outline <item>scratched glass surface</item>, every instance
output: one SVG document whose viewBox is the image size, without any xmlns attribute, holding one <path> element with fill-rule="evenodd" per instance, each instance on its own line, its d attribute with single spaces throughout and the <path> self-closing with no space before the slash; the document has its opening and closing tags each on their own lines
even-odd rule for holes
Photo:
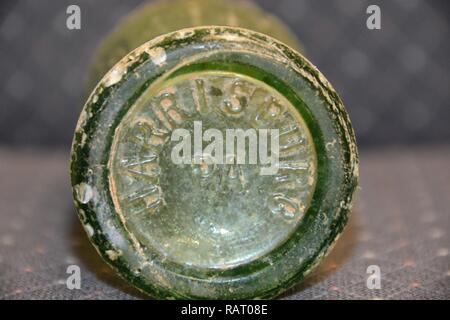
<svg viewBox="0 0 450 320">
<path fill-rule="evenodd" d="M 286 241 L 302 220 L 311 200 L 316 180 L 316 154 L 310 133 L 302 118 L 288 100 L 272 88 L 253 78 L 221 71 L 202 71 L 179 76 L 151 86 L 130 109 L 116 130 L 110 161 L 110 177 L 115 205 L 127 227 L 143 245 L 173 262 L 203 268 L 229 268 L 252 261 L 266 254 Z M 205 161 L 198 164 L 175 164 L 170 156 L 176 142 L 171 140 L 171 133 L 177 128 L 184 128 L 193 136 L 194 121 L 201 121 L 203 131 L 212 128 L 217 129 L 225 135 L 226 129 L 279 129 L 279 161 L 277 174 L 271 175 L 260 175 L 260 164 L 212 164 Z M 203 142 L 203 148 L 209 143 Z"/>
</svg>

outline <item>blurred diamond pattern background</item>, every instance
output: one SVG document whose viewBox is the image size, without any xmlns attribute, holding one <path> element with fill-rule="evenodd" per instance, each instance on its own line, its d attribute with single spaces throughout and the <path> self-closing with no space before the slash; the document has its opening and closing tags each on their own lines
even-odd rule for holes
<svg viewBox="0 0 450 320">
<path fill-rule="evenodd" d="M 360 147 L 388 145 L 448 142 L 450 138 L 450 107 L 449 103 L 450 45 L 450 3 L 445 0 L 424 1 L 420 0 L 369 1 L 365 0 L 279 0 L 257 0 L 259 5 L 285 22 L 298 36 L 308 57 L 326 76 L 341 95 L 353 121 Z M 0 69 L 2 75 L 0 79 L 0 144 L 16 146 L 50 146 L 68 148 L 76 121 L 83 104 L 84 83 L 89 63 L 98 45 L 121 18 L 144 1 L 138 0 L 125 1 L 111 0 L 90 1 L 82 0 L 75 1 L 31 0 L 11 1 L 3 0 L 0 5 Z M 65 25 L 67 5 L 78 3 L 82 12 L 82 30 L 68 30 Z M 366 9 L 369 4 L 379 4 L 382 14 L 382 30 L 368 30 L 366 26 Z"/>
<path fill-rule="evenodd" d="M 331 254 L 313 275 L 281 297 L 287 299 L 450 299 L 450 143 L 450 2 L 446 0 L 276 0 L 257 0 L 259 5 L 285 22 L 297 35 L 307 56 L 325 75 L 340 94 L 351 116 L 361 152 L 361 191 L 347 229 Z M 141 4 L 141 0 L 58 1 L 54 0 L 1 0 L 0 8 L 0 299 L 133 299 L 144 297 L 119 278 L 101 260 L 85 236 L 72 206 L 68 169 L 69 149 L 77 118 L 81 110 L 88 67 L 98 45 L 122 17 Z M 66 7 L 71 4 L 80 5 L 82 13 L 82 30 L 71 31 L 66 28 Z M 82 290 L 68 290 L 66 286 L 66 267 L 71 264 L 80 265 L 82 272 Z M 382 30 L 366 29 L 366 8 L 370 3 L 381 6 Z M 369 290 L 366 286 L 366 267 L 373 264 L 379 265 L 382 273 L 382 290 Z"/>
</svg>

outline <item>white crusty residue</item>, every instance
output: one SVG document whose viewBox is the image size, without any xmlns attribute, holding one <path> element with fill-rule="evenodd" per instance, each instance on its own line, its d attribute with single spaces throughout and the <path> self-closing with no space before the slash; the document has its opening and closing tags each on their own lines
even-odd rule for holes
<svg viewBox="0 0 450 320">
<path fill-rule="evenodd" d="M 103 81 L 104 86 L 107 87 L 111 86 L 117 83 L 121 80 L 123 76 L 126 72 L 126 64 L 119 63 L 117 66 L 106 75 Z"/>
<path fill-rule="evenodd" d="M 164 65 L 166 62 L 166 54 L 165 50 L 161 47 L 157 47 L 155 48 L 154 48 L 146 50 L 147 54 L 151 57 L 150 58 L 155 65 L 160 66 Z"/>
<path fill-rule="evenodd" d="M 89 237 L 92 237 L 94 235 L 94 231 L 91 225 L 87 223 L 87 224 L 84 225 L 84 227 Z"/>
<path fill-rule="evenodd" d="M 89 202 L 93 197 L 94 193 L 92 187 L 86 183 L 85 182 L 81 182 L 83 183 L 78 184 L 74 187 L 75 189 L 77 200 L 81 203 L 85 204 Z"/>
<path fill-rule="evenodd" d="M 80 144 L 80 147 L 83 147 L 85 145 L 87 138 L 87 136 L 85 132 L 83 130 Z"/>
<path fill-rule="evenodd" d="M 122 255 L 122 251 L 120 250 L 107 250 L 105 251 L 108 256 L 110 260 L 114 261 L 115 260 L 120 256 Z"/>
</svg>

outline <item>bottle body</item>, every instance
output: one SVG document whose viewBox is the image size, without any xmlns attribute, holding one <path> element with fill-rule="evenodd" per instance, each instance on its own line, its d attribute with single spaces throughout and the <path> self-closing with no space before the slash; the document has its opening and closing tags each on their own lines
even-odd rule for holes
<svg viewBox="0 0 450 320">
<path fill-rule="evenodd" d="M 122 20 L 115 29 L 101 44 L 95 56 L 91 67 L 89 81 L 89 88 L 93 87 L 107 71 L 125 55 L 140 45 L 161 35 L 178 30 L 186 28 L 209 25 L 238 27 L 248 29 L 266 34 L 298 50 L 300 46 L 294 34 L 277 18 L 264 12 L 252 2 L 245 0 L 160 0 L 147 3 L 136 9 Z"/>
<path fill-rule="evenodd" d="M 358 157 L 353 129 L 341 100 L 325 77 L 298 52 L 274 38 L 248 29 L 211 25 L 181 29 L 158 36 L 127 53 L 98 81 L 80 115 L 72 145 L 71 176 L 75 206 L 91 241 L 108 264 L 140 290 L 157 298 L 230 299 L 271 298 L 278 295 L 304 278 L 326 255 L 345 226 L 358 182 Z M 120 27 L 112 36 L 97 59 L 97 78 L 117 56 L 148 36 L 143 34 L 133 37 L 141 28 Z M 153 32 L 158 33 L 178 27 L 172 24 Z M 206 0 L 192 0 L 185 3 L 202 3 Z M 142 17 L 134 22 L 149 23 Z M 140 14 L 146 17 L 153 9 Z M 215 0 L 207 3 L 222 3 Z"/>
</svg>

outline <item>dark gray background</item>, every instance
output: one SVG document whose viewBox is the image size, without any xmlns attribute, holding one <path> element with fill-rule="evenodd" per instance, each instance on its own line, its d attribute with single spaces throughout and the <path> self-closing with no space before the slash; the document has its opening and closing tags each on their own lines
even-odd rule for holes
<svg viewBox="0 0 450 320">
<path fill-rule="evenodd" d="M 422 0 L 372 1 L 358 0 L 320 1 L 316 0 L 258 0 L 261 7 L 281 18 L 297 34 L 309 58 L 326 76 L 341 95 L 352 119 L 360 147 L 387 145 L 448 143 L 450 137 L 449 74 L 450 53 L 449 46 L 449 1 L 443 0 L 426 1 Z M 88 1 L 84 0 L 68 1 L 40 0 L 2 1 L 0 5 L 0 146 L 69 147 L 77 118 L 83 104 L 83 85 L 89 62 L 97 46 L 121 17 L 143 2 L 139 0 L 124 1 L 114 0 Z M 69 31 L 65 26 L 66 9 L 69 4 L 79 4 L 82 12 L 82 30 Z M 373 31 L 366 28 L 366 9 L 369 4 L 379 4 L 382 12 L 382 29 Z"/>
<path fill-rule="evenodd" d="M 341 95 L 349 111 L 356 130 L 361 154 L 360 168 L 361 186 L 348 226 L 330 255 L 311 276 L 281 297 L 285 299 L 450 299 L 450 161 L 449 56 L 449 0 L 443 0 L 338 0 L 259 0 L 259 4 L 282 19 L 296 32 L 308 56 L 330 80 Z M 111 0 L 90 1 L 32 0 L 9 1 L 0 0 L 0 299 L 132 299 L 145 297 L 122 280 L 105 264 L 89 243 L 73 208 L 68 170 L 70 142 L 77 118 L 83 104 L 83 84 L 88 66 L 96 47 L 121 17 L 143 2 Z M 365 26 L 367 4 L 379 4 L 382 11 L 382 31 L 369 31 Z M 79 4 L 82 11 L 82 30 L 70 31 L 65 28 L 66 9 L 69 4 Z M 68 290 L 66 268 L 73 263 L 81 267 L 82 290 Z M 381 269 L 382 289 L 369 290 L 366 285 L 368 265 L 378 265 Z"/>
</svg>

